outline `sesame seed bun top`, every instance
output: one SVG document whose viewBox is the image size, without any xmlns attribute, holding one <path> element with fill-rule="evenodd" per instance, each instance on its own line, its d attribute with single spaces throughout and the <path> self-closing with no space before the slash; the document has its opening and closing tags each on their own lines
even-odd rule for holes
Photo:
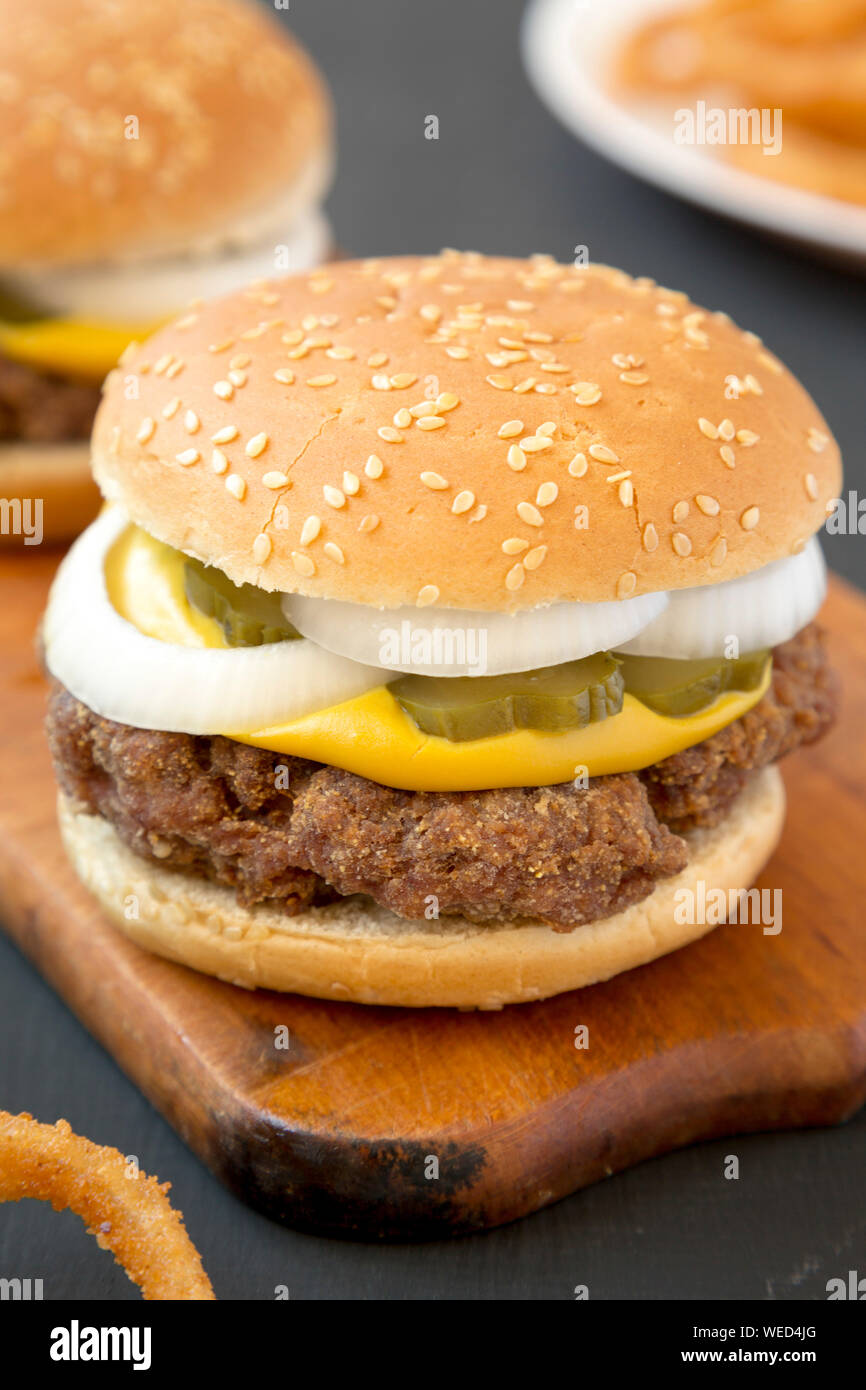
<svg viewBox="0 0 866 1390">
<path fill-rule="evenodd" d="M 93 434 L 94 473 L 103 490 L 154 536 L 221 567 L 236 582 L 387 607 L 408 603 L 508 612 L 560 600 L 600 601 L 727 580 L 797 551 L 820 526 L 841 482 L 839 452 L 808 393 L 753 335 L 736 328 L 727 316 L 698 309 L 684 295 L 605 267 L 567 268 L 545 258 L 510 260 L 448 252 L 441 256 L 340 263 L 303 276 L 260 284 L 195 310 L 128 353 L 109 381 Z"/>
<path fill-rule="evenodd" d="M 0 268 L 72 264 L 122 256 L 191 250 L 223 237 L 243 239 L 246 218 L 257 219 L 271 203 L 291 211 L 294 188 L 305 208 L 320 199 L 331 171 L 331 120 L 329 100 L 319 74 L 303 50 L 260 7 L 234 0 L 113 0 L 0 0 Z"/>
</svg>

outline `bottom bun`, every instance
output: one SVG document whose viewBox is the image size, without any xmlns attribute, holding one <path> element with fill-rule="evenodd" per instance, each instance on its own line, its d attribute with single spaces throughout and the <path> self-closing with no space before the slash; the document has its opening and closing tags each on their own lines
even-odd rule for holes
<svg viewBox="0 0 866 1390">
<path fill-rule="evenodd" d="M 79 534 L 96 517 L 101 501 L 99 491 L 93 479 L 89 441 L 74 441 L 67 443 L 5 443 L 0 446 L 0 497 L 10 502 L 31 503 L 31 508 L 24 509 L 24 519 L 29 529 L 36 517 L 31 510 L 33 503 L 41 502 L 41 542 L 67 540 Z M 36 548 L 37 540 L 29 540 L 21 527 L 17 514 L 7 519 L 5 508 L 0 523 L 0 546 L 11 545 Z"/>
<path fill-rule="evenodd" d="M 785 811 L 784 787 L 777 769 L 769 768 L 752 777 L 719 827 L 687 833 L 690 860 L 683 872 L 658 884 L 650 896 L 622 912 L 562 934 L 538 924 L 479 926 L 460 918 L 410 923 L 359 895 L 291 917 L 267 904 L 239 907 L 232 890 L 152 863 L 131 852 L 104 818 L 79 812 L 61 795 L 58 812 L 64 845 L 80 878 L 123 932 L 143 948 L 231 983 L 367 1004 L 495 1009 L 509 1003 L 532 1001 L 598 982 L 655 959 L 704 935 L 714 923 L 676 921 L 680 890 L 721 889 L 726 893 L 748 887 L 770 856 L 780 837 Z"/>
</svg>

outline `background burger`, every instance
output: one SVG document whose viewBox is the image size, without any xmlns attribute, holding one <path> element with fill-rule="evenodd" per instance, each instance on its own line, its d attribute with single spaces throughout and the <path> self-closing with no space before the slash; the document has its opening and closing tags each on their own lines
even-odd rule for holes
<svg viewBox="0 0 866 1390">
<path fill-rule="evenodd" d="M 61 0 L 0 1 L 0 497 L 45 500 L 41 531 L 48 536 L 72 535 L 96 510 L 87 446 L 101 381 L 131 338 L 142 338 L 196 297 L 210 297 L 281 268 L 303 270 L 319 264 L 331 251 L 331 233 L 319 207 L 330 180 L 333 160 L 330 104 L 321 77 L 303 50 L 263 10 L 236 0 L 147 0 L 84 0 L 72 6 Z M 6 526 L 0 541 L 21 527 Z"/>
<path fill-rule="evenodd" d="M 745 889 L 771 854 L 782 828 L 785 795 L 774 761 L 829 727 L 836 693 L 815 618 L 826 584 L 816 533 L 840 481 L 838 452 L 811 398 L 756 338 L 677 293 L 611 269 L 452 254 L 346 264 L 234 293 L 163 330 L 123 365 L 142 385 L 131 401 L 119 376 L 110 382 L 93 433 L 93 470 L 110 505 L 71 551 L 54 584 L 45 622 L 46 661 L 53 677 L 49 716 L 64 841 L 78 873 L 117 924 L 144 947 L 230 981 L 368 1003 L 495 1007 L 589 984 L 673 950 L 709 928 L 674 911 L 680 889 Z"/>
</svg>

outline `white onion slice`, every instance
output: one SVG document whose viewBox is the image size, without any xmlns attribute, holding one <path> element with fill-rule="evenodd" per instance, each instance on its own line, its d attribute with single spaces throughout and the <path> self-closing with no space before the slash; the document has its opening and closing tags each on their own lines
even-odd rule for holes
<svg viewBox="0 0 866 1390">
<path fill-rule="evenodd" d="M 106 510 L 77 540 L 60 567 L 51 590 L 43 627 L 47 668 L 69 691 L 100 716 L 142 728 L 197 734 L 247 732 L 288 721 L 355 697 L 383 683 L 382 669 L 362 666 L 329 653 L 304 639 L 236 649 L 191 648 L 169 644 L 144 635 L 114 609 L 107 591 L 104 568 L 107 551 L 129 523 L 119 508 Z"/>
<path fill-rule="evenodd" d="M 191 300 L 216 298 L 255 280 L 311 269 L 327 258 L 332 241 L 331 227 L 322 213 L 316 210 L 305 213 L 282 235 L 247 246 L 223 248 L 199 255 L 156 257 L 133 264 L 105 264 L 21 272 L 5 277 L 6 283 L 56 314 L 89 320 L 146 324 L 180 312 Z M 275 257 L 275 245 L 284 248 L 278 269 Z"/>
<path fill-rule="evenodd" d="M 799 554 L 781 559 L 739 578 L 713 585 L 671 591 L 668 608 L 629 642 L 620 645 L 621 650 L 634 654 L 690 659 L 729 655 L 730 638 L 736 638 L 740 653 L 770 647 L 787 640 L 813 619 L 823 602 L 826 591 L 826 567 L 817 537 L 813 537 Z"/>
<path fill-rule="evenodd" d="M 565 662 L 621 645 L 660 615 L 667 604 L 666 593 L 656 593 L 619 601 L 592 603 L 560 603 L 511 615 L 492 612 L 409 606 L 392 609 L 376 609 L 356 603 L 296 595 L 283 595 L 283 611 L 297 629 L 328 650 L 360 662 L 402 672 L 420 672 L 441 677 L 492 675 L 530 670 Z"/>
</svg>

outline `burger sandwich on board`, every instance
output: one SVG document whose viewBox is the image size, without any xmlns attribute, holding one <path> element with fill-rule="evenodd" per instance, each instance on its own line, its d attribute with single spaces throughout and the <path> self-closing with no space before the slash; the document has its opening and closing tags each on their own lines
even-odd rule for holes
<svg viewBox="0 0 866 1390">
<path fill-rule="evenodd" d="M 43 627 L 51 687 L 49 722 L 64 842 L 79 875 L 121 929 L 146 948 L 231 982 L 364 1003 L 494 1008 L 583 986 L 651 960 L 705 933 L 709 924 L 675 910 L 683 891 L 744 890 L 768 859 L 781 833 L 785 797 L 775 760 L 825 732 L 834 717 L 835 685 L 815 619 L 826 585 L 817 532 L 841 481 L 838 451 L 809 395 L 755 337 L 676 293 L 613 269 L 451 253 L 353 263 L 253 286 L 188 313 L 130 356 L 122 371 L 140 376 L 140 397 L 129 400 L 119 375 L 109 381 L 92 438 L 94 474 L 109 505 L 73 548 L 57 575 Z"/>
<path fill-rule="evenodd" d="M 132 339 L 142 339 L 197 297 L 212 297 L 281 268 L 303 270 L 316 266 L 331 253 L 331 233 L 319 207 L 330 180 L 333 160 L 330 103 L 322 79 L 306 54 L 262 8 L 236 0 L 74 0 L 0 0 L 0 497 L 7 501 L 0 540 L 36 542 L 77 533 L 99 505 L 89 466 L 89 439 L 103 378 Z"/>
</svg>

